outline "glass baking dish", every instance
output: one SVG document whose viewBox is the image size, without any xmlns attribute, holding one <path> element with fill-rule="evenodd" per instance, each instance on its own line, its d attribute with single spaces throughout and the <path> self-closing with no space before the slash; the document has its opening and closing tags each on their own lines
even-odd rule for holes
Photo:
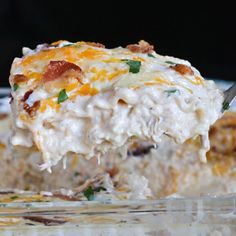
<svg viewBox="0 0 236 236">
<path fill-rule="evenodd" d="M 0 203 L 0 235 L 36 236 L 83 235 L 157 235 L 165 236 L 174 235 L 236 235 L 236 196 L 232 195 L 218 197 L 182 198 L 173 198 L 154 200 L 122 201 L 73 201 L 55 202 L 5 203 Z"/>
<path fill-rule="evenodd" d="M 20 202 L 0 202 L 0 236 L 6 236 L 21 235 L 28 236 L 54 236 L 67 235 L 71 236 L 78 235 L 130 235 L 148 235 L 153 236 L 158 235 L 162 236 L 179 235 L 236 235 L 236 195 L 232 194 L 219 197 L 208 196 L 192 198 L 173 198 L 175 197 L 155 200 L 130 200 L 116 201 L 112 200 L 94 201 L 59 201 L 55 200 L 43 202 L 34 201 Z M 10 91 L 7 89 L 0 89 L 1 97 L 4 97 Z M 20 195 L 32 195 L 32 192 L 25 192 Z M 223 82 L 221 85 L 226 88 L 230 85 Z"/>
</svg>

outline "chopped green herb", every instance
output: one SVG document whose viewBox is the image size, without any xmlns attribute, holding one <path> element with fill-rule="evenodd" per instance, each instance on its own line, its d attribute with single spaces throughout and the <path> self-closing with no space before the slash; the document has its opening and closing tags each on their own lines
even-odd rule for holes
<svg viewBox="0 0 236 236">
<path fill-rule="evenodd" d="M 90 201 L 94 199 L 94 196 L 95 192 L 106 191 L 106 188 L 105 188 L 101 186 L 93 188 L 90 186 L 84 191 L 84 195 L 87 199 L 88 200 Z"/>
<path fill-rule="evenodd" d="M 19 86 L 16 82 L 13 86 L 13 90 L 16 91 L 19 87 Z"/>
<path fill-rule="evenodd" d="M 156 58 L 154 55 L 150 54 L 148 54 L 149 57 Z"/>
<path fill-rule="evenodd" d="M 167 97 L 168 97 L 172 94 L 176 93 L 180 94 L 180 91 L 177 89 L 172 89 L 168 90 L 164 90 L 166 91 L 163 91 L 167 93 Z"/>
<path fill-rule="evenodd" d="M 16 195 L 13 196 L 11 196 L 10 199 L 13 200 L 20 198 Z"/>
<path fill-rule="evenodd" d="M 141 63 L 140 61 L 134 60 L 124 59 L 121 61 L 125 61 L 126 63 L 129 67 L 129 72 L 134 73 L 138 73 L 140 71 Z"/>
<path fill-rule="evenodd" d="M 229 109 L 230 107 L 229 103 L 228 102 L 224 102 L 222 108 L 222 112 L 224 112 L 224 111 Z"/>
<path fill-rule="evenodd" d="M 65 89 L 64 89 L 60 91 L 58 98 L 58 104 L 62 103 L 63 102 L 68 99 L 68 96 Z"/>
<path fill-rule="evenodd" d="M 177 64 L 171 61 L 165 61 L 165 63 L 173 65 Z"/>
<path fill-rule="evenodd" d="M 84 191 L 84 195 L 87 199 L 88 200 L 90 201 L 94 199 L 94 189 L 90 186 Z"/>
</svg>

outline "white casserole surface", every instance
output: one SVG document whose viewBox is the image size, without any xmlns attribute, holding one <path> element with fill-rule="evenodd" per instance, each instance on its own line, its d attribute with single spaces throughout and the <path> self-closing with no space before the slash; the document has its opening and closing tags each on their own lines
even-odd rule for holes
<svg viewBox="0 0 236 236">
<path fill-rule="evenodd" d="M 145 53 L 133 52 L 129 49 L 120 47 L 112 49 L 100 48 L 81 42 L 64 46 L 69 42 L 63 41 L 54 46 L 50 46 L 45 50 L 41 45 L 34 50 L 23 50 L 27 52 L 22 58 L 15 59 L 12 66 L 10 80 L 13 98 L 12 109 L 14 116 L 14 133 L 11 144 L 29 147 L 36 145 L 42 154 L 43 162 L 40 169 L 48 169 L 70 153 L 74 153 L 89 159 L 95 156 L 99 157 L 112 149 L 116 149 L 123 146 L 133 138 L 149 141 L 150 143 L 157 144 L 161 142 L 163 135 L 171 138 L 178 143 L 182 143 L 186 140 L 200 135 L 202 139 L 201 159 L 205 161 L 205 153 L 209 149 L 208 132 L 210 126 L 220 117 L 223 98 L 222 94 L 213 81 L 207 81 L 202 78 L 199 72 L 186 61 L 176 58 L 160 55 L 154 52 L 150 54 Z M 82 69 L 82 75 L 78 83 L 75 78 L 70 78 L 68 83 L 63 82 L 64 76 L 52 81 L 46 82 L 44 78 L 50 62 L 59 60 L 72 63 Z M 39 100 L 40 104 L 33 117 L 23 108 L 25 103 L 30 107 Z M 133 73 L 127 60 L 138 61 L 140 65 L 138 72 Z M 58 94 L 65 88 L 68 99 L 58 104 Z M 18 84 L 16 89 L 14 79 L 15 75 L 24 75 L 27 80 Z M 183 65 L 189 69 L 190 73 L 175 70 L 175 65 Z M 21 102 L 25 94 L 29 90 L 33 91 L 26 100 Z"/>
</svg>

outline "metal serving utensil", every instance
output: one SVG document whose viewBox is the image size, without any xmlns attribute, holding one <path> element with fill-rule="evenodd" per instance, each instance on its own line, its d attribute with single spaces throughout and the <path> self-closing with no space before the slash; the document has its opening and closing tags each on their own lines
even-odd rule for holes
<svg viewBox="0 0 236 236">
<path fill-rule="evenodd" d="M 234 83 L 230 88 L 225 91 L 224 92 L 224 100 L 222 106 L 222 112 L 224 112 L 224 111 L 229 109 L 231 104 L 232 104 L 236 96 L 236 83 Z"/>
</svg>

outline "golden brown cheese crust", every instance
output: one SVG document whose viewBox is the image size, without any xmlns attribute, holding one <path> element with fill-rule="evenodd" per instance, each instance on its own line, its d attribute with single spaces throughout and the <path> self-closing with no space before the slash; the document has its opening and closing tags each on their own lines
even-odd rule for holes
<svg viewBox="0 0 236 236">
<path fill-rule="evenodd" d="M 234 112 L 226 112 L 224 116 L 215 123 L 211 128 L 209 134 L 211 142 L 211 148 L 208 154 L 208 160 L 212 162 L 220 161 L 224 161 L 227 159 L 236 157 L 236 113 Z"/>
</svg>

